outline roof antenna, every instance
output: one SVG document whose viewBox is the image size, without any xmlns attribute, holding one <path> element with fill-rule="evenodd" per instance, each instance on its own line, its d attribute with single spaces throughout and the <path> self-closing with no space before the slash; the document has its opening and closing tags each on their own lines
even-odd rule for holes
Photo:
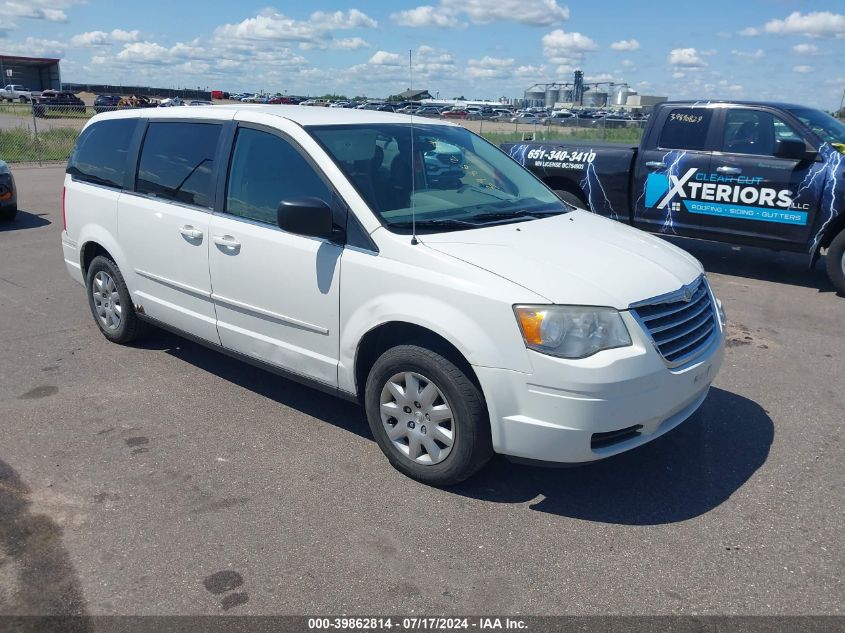
<svg viewBox="0 0 845 633">
<path fill-rule="evenodd" d="M 410 162 L 411 178 L 411 190 L 410 203 L 412 219 L 412 235 L 411 244 L 416 245 L 419 243 L 416 235 L 415 212 L 415 165 L 414 142 L 413 109 L 409 112 L 410 118 L 410 148 L 411 158 Z M 413 91 L 413 76 L 412 49 L 409 49 L 409 90 Z"/>
</svg>

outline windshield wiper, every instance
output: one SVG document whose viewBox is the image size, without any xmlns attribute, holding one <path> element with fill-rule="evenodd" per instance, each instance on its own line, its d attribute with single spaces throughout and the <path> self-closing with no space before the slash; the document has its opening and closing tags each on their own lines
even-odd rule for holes
<svg viewBox="0 0 845 633">
<path fill-rule="evenodd" d="M 517 210 L 519 211 L 498 211 L 479 214 L 472 216 L 470 220 L 477 221 L 484 223 L 500 220 L 509 220 L 534 219 L 567 213 L 565 210 L 542 211 Z"/>
<path fill-rule="evenodd" d="M 414 225 L 418 228 L 473 228 L 478 226 L 476 223 L 452 218 L 444 218 L 442 219 L 427 219 L 417 220 Z M 393 222 L 388 225 L 392 228 L 413 228 L 414 222 L 408 221 Z"/>
</svg>

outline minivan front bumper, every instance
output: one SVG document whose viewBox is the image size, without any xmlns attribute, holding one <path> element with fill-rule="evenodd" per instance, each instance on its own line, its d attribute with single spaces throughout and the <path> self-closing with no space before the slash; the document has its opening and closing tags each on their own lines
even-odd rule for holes
<svg viewBox="0 0 845 633">
<path fill-rule="evenodd" d="M 723 360 L 724 350 L 724 331 L 722 326 L 704 351 L 687 365 L 670 369 L 631 314 L 621 312 L 634 342 L 632 346 L 604 351 L 585 359 L 571 360 L 557 358 L 528 350 L 533 368 L 532 373 L 474 366 L 488 405 L 494 450 L 499 453 L 530 460 L 573 463 L 594 461 L 629 450 L 654 439 L 674 428 L 692 415 L 704 401 Z"/>
</svg>

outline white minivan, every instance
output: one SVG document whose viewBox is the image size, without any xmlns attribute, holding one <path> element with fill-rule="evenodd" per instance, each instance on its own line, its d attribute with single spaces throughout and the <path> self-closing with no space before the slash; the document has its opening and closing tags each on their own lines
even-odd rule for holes
<svg viewBox="0 0 845 633">
<path fill-rule="evenodd" d="M 126 344 L 150 322 L 294 380 L 363 403 L 373 435 L 392 464 L 406 475 L 437 486 L 456 483 L 475 473 L 495 453 L 539 462 L 588 462 L 635 448 L 674 428 L 700 407 L 723 359 L 725 321 L 700 264 L 686 252 L 655 237 L 563 203 L 545 185 L 489 142 L 461 127 L 438 121 L 367 110 L 234 105 L 203 108 L 133 110 L 96 115 L 85 127 L 68 164 L 63 201 L 62 253 L 71 276 L 84 286 L 95 322 L 108 340 Z"/>
</svg>

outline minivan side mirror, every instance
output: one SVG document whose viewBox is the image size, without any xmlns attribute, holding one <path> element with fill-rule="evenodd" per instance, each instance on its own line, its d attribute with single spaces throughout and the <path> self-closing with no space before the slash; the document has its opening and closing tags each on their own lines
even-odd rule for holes
<svg viewBox="0 0 845 633">
<path fill-rule="evenodd" d="M 775 148 L 774 155 L 777 157 L 798 160 L 811 160 L 815 158 L 814 153 L 807 150 L 804 140 L 788 139 L 778 139 L 775 143 Z"/>
<path fill-rule="evenodd" d="M 333 235 L 333 214 L 330 205 L 320 198 L 312 197 L 303 197 L 282 200 L 279 204 L 277 211 L 277 222 L 279 227 L 288 232 L 305 236 L 327 239 L 331 239 Z"/>
</svg>

